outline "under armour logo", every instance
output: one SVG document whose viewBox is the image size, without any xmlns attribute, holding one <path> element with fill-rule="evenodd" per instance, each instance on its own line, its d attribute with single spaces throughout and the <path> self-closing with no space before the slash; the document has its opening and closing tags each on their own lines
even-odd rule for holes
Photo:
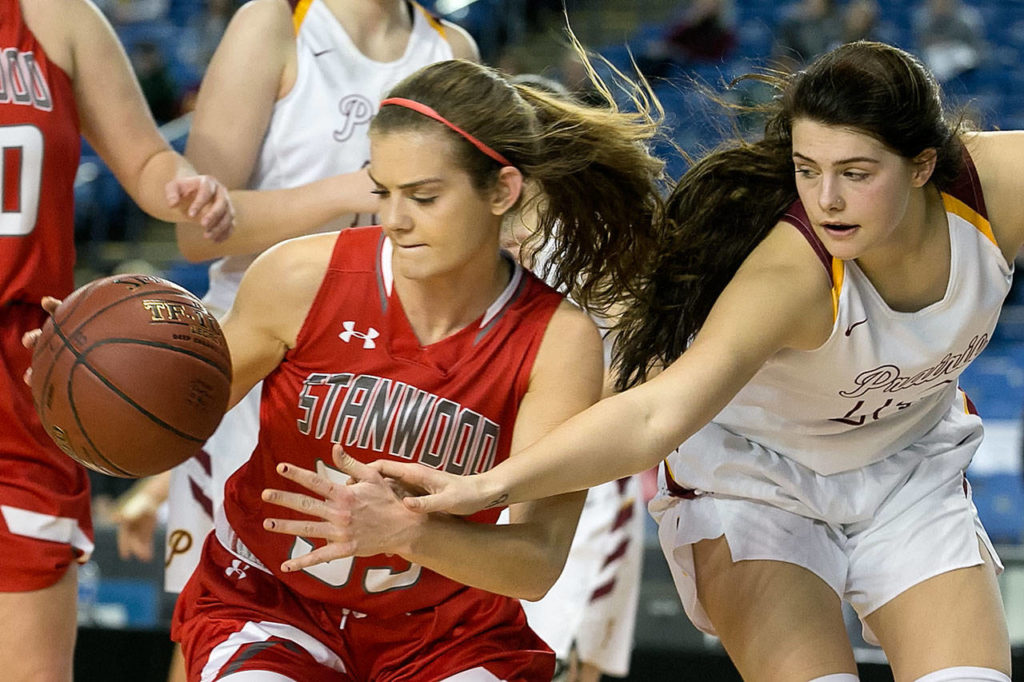
<svg viewBox="0 0 1024 682">
<path fill-rule="evenodd" d="M 251 566 L 238 559 L 233 559 L 231 566 L 225 569 L 225 575 L 228 577 L 235 577 L 240 580 L 246 578 L 246 570 Z"/>
<path fill-rule="evenodd" d="M 344 331 L 339 334 L 339 338 L 343 341 L 347 343 L 353 338 L 363 339 L 363 349 L 370 349 L 375 348 L 375 344 L 374 339 L 381 335 L 377 330 L 371 327 L 365 332 L 355 331 L 355 321 L 344 321 L 343 324 Z"/>
</svg>

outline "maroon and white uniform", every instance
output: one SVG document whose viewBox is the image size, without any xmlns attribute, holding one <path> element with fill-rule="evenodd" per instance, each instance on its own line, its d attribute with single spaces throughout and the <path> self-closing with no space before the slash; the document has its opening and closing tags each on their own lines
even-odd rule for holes
<svg viewBox="0 0 1024 682">
<path fill-rule="evenodd" d="M 41 326 L 46 316 L 38 304 L 43 295 L 64 296 L 73 289 L 73 186 L 80 155 L 79 121 L 70 76 L 50 61 L 23 19 L 19 0 L 0 0 L 0 247 L 0 396 L 0 541 L 5 559 L 0 563 L 0 591 L 31 591 L 56 583 L 73 559 L 83 560 L 92 550 L 88 479 L 83 469 L 60 451 L 44 431 L 33 408 L 31 393 L 22 378 L 32 356 L 21 344 L 22 333 Z"/>
<path fill-rule="evenodd" d="M 310 552 L 319 542 L 264 531 L 261 524 L 267 516 L 302 516 L 261 502 L 264 488 L 292 486 L 274 471 L 280 461 L 329 472 L 332 444 L 341 443 L 349 454 L 367 463 L 380 458 L 415 462 L 465 475 L 486 471 L 509 457 L 513 428 L 546 327 L 563 297 L 518 265 L 507 287 L 478 321 L 446 339 L 421 347 L 392 288 L 391 245 L 378 227 L 347 229 L 338 237 L 327 273 L 292 350 L 263 383 L 259 442 L 250 460 L 233 475 L 226 486 L 224 509 L 194 577 L 183 590 L 173 634 L 183 641 L 193 680 L 235 664 L 250 646 L 261 646 L 257 668 L 295 674 L 296 660 L 273 668 L 273 643 L 282 636 L 326 669 L 348 672 L 352 679 L 438 679 L 482 665 L 499 679 L 550 679 L 555 658 L 529 629 L 517 601 L 474 589 L 392 555 L 347 559 L 288 574 L 278 571 L 283 560 Z M 380 639 L 371 633 L 385 624 L 392 642 L 383 652 L 372 645 Z M 493 508 L 470 517 L 480 523 L 495 523 L 500 511 Z M 450 624 L 442 630 L 430 625 L 437 620 Z"/>
</svg>

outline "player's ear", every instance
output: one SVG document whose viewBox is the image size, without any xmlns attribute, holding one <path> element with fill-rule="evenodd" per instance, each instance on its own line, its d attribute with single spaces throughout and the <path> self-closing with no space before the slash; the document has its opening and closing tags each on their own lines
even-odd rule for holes
<svg viewBox="0 0 1024 682">
<path fill-rule="evenodd" d="M 494 215 L 503 215 L 515 205 L 522 194 L 524 178 L 520 170 L 512 166 L 505 166 L 499 172 L 497 182 L 491 196 L 491 210 Z"/>
<path fill-rule="evenodd" d="M 912 182 L 913 186 L 918 187 L 924 186 L 932 176 L 937 162 L 937 149 L 929 147 L 912 159 L 913 168 L 912 171 Z"/>
</svg>

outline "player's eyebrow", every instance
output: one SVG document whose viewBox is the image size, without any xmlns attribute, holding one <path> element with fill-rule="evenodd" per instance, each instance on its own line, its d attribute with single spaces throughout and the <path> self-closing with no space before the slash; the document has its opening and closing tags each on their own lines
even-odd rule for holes
<svg viewBox="0 0 1024 682">
<path fill-rule="evenodd" d="M 875 158 L 866 156 L 856 156 L 835 161 L 833 165 L 843 165 L 853 163 L 879 163 L 879 160 Z M 795 150 L 792 154 L 792 158 L 816 164 L 819 164 L 815 160 L 800 153 Z"/>
<path fill-rule="evenodd" d="M 432 178 L 427 178 L 400 184 L 397 188 L 398 190 L 413 188 L 432 183 L 442 182 L 444 180 L 439 177 L 430 177 Z M 383 187 L 385 186 L 375 178 L 371 172 L 367 171 L 370 178 L 376 185 Z"/>
</svg>

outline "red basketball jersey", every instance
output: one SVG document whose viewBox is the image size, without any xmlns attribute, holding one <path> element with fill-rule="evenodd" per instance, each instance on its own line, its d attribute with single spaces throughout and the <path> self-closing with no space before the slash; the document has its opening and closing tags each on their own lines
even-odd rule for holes
<svg viewBox="0 0 1024 682">
<path fill-rule="evenodd" d="M 71 81 L 66 73 L 50 61 L 23 20 L 19 0 L 0 0 L 0 167 L 0 305 L 14 299 L 37 303 L 42 295 L 62 296 L 71 291 L 73 284 L 74 242 L 73 237 L 73 186 L 80 155 L 79 121 Z"/>
<path fill-rule="evenodd" d="M 379 556 L 335 561 L 299 573 L 280 574 L 279 565 L 288 558 L 306 553 L 321 543 L 265 531 L 261 525 L 266 516 L 303 518 L 286 509 L 261 502 L 264 487 L 302 490 L 276 474 L 275 465 L 283 460 L 309 469 L 330 466 L 332 443 L 341 443 L 349 454 L 365 462 L 382 458 L 419 463 L 463 475 L 485 471 L 509 457 L 513 426 L 547 325 L 563 297 L 518 265 L 507 288 L 479 320 L 448 338 L 425 347 L 420 345 L 392 288 L 390 244 L 379 227 L 343 230 L 336 242 L 328 271 L 294 347 L 263 385 L 259 442 L 251 459 L 228 481 L 224 507 L 232 532 L 219 535 L 243 558 L 254 558 L 302 596 L 365 613 L 385 616 L 433 606 L 465 586 L 397 557 Z M 500 510 L 481 511 L 473 520 L 493 524 Z"/>
</svg>

